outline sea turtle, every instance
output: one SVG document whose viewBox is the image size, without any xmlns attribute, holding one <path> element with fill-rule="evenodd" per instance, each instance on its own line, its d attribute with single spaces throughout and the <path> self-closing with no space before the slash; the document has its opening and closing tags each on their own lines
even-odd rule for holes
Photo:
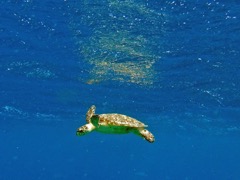
<svg viewBox="0 0 240 180">
<path fill-rule="evenodd" d="M 131 132 L 142 137 L 148 141 L 152 143 L 155 140 L 153 134 L 151 133 L 147 130 L 144 128 L 148 126 L 147 125 L 135 119 L 125 115 L 113 113 L 109 114 L 98 114 L 100 115 L 95 114 L 96 107 L 93 104 L 89 109 L 86 115 L 86 118 L 87 124 L 84 125 L 78 128 L 76 133 L 79 137 L 93 131 L 96 131 L 104 133 L 115 134 L 125 134 Z"/>
</svg>

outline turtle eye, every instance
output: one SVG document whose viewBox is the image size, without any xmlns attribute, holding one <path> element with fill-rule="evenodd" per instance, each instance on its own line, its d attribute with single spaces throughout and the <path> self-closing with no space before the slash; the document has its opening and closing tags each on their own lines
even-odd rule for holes
<svg viewBox="0 0 240 180">
<path fill-rule="evenodd" d="M 80 127 L 77 131 L 77 133 L 83 133 L 85 131 L 81 128 Z"/>
<path fill-rule="evenodd" d="M 84 131 L 82 129 L 78 129 L 76 133 L 76 135 L 80 136 L 84 134 Z"/>
</svg>

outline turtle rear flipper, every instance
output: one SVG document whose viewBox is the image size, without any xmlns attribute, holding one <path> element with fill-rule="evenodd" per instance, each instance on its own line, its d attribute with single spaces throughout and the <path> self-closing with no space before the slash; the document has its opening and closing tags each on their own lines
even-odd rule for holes
<svg viewBox="0 0 240 180">
<path fill-rule="evenodd" d="M 87 124 L 88 123 L 92 122 L 91 121 L 91 118 L 95 113 L 96 108 L 95 105 L 92 105 L 87 112 L 86 117 Z"/>
<path fill-rule="evenodd" d="M 139 128 L 141 129 L 137 129 L 139 130 L 134 132 L 134 133 L 142 137 L 149 142 L 152 143 L 156 140 L 155 139 L 152 133 L 149 131 L 143 128 Z"/>
</svg>

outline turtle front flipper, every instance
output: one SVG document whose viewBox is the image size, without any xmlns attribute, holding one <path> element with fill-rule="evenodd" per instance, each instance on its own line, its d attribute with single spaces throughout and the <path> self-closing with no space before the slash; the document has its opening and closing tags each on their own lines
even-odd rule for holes
<svg viewBox="0 0 240 180">
<path fill-rule="evenodd" d="M 149 142 L 152 143 L 155 141 L 154 135 L 149 131 L 143 128 L 139 128 L 138 131 L 134 132 L 136 134 L 142 137 Z"/>
<path fill-rule="evenodd" d="M 86 117 L 87 124 L 88 123 L 92 122 L 91 121 L 91 118 L 95 113 L 96 108 L 95 105 L 92 105 L 87 112 Z"/>
</svg>

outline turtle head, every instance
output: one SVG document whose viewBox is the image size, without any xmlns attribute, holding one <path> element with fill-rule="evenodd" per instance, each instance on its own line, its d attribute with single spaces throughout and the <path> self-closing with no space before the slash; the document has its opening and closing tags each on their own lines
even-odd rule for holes
<svg viewBox="0 0 240 180">
<path fill-rule="evenodd" d="M 94 130 L 95 128 L 95 127 L 92 123 L 88 123 L 90 124 L 87 124 L 78 128 L 76 132 L 77 137 L 78 136 L 82 136 Z"/>
</svg>

